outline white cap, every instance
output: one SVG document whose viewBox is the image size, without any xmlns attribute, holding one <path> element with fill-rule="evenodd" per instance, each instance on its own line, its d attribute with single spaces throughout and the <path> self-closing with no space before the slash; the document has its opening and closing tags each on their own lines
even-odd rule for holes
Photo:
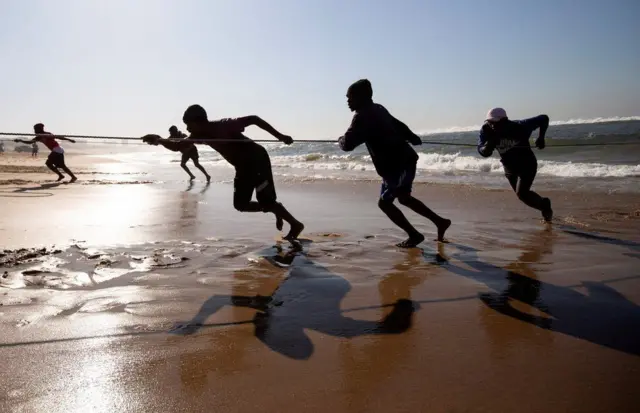
<svg viewBox="0 0 640 413">
<path fill-rule="evenodd" d="M 487 114 L 486 120 L 494 121 L 498 121 L 504 118 L 507 118 L 507 114 L 505 110 L 505 109 L 498 107 L 491 109 Z"/>
</svg>

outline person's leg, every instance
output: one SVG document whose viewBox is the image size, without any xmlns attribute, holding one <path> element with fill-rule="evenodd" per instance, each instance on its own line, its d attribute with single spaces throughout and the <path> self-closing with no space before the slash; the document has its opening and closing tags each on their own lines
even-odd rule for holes
<svg viewBox="0 0 640 413">
<path fill-rule="evenodd" d="M 190 180 L 194 180 L 196 178 L 191 172 L 187 166 L 186 164 L 190 157 L 187 153 L 182 153 L 181 158 L 181 162 L 180 167 L 181 165 L 182 169 L 186 171 L 190 178 Z"/>
<path fill-rule="evenodd" d="M 424 240 L 424 236 L 413 227 L 401 210 L 394 205 L 395 196 L 394 189 L 395 179 L 389 180 L 383 180 L 381 188 L 381 194 L 378 203 L 379 207 L 394 224 L 403 230 L 409 235 L 408 239 L 396 245 L 399 247 L 408 248 L 415 247 Z"/>
<path fill-rule="evenodd" d="M 547 198 L 543 198 L 535 192 L 531 190 L 537 171 L 537 161 L 532 153 L 531 156 L 527 156 L 519 159 L 519 165 L 504 165 L 505 175 L 514 191 L 520 200 L 526 205 L 542 212 L 543 218 L 547 221 L 551 221 L 553 214 L 551 207 L 551 201 Z"/>
<path fill-rule="evenodd" d="M 65 163 L 64 154 L 60 153 L 57 153 L 56 160 L 55 159 L 56 166 L 60 168 L 66 172 L 71 178 L 70 183 L 77 181 L 77 178 L 72 172 L 66 165 Z"/>
<path fill-rule="evenodd" d="M 395 191 L 399 203 L 409 208 L 418 214 L 428 219 L 436 225 L 438 231 L 437 238 L 438 241 L 444 241 L 444 234 L 451 224 L 451 221 L 440 216 L 426 206 L 423 202 L 412 196 L 412 184 L 415 177 L 416 167 L 414 164 L 413 166 L 408 168 L 400 177 L 399 184 Z"/>
<path fill-rule="evenodd" d="M 519 199 L 528 206 L 541 211 L 544 220 L 550 222 L 553 217 L 553 211 L 551 207 L 551 202 L 549 198 L 544 198 L 535 192 L 531 190 L 531 188 L 535 178 L 537 170 L 537 161 L 532 164 L 529 164 L 525 170 L 523 170 L 518 180 L 516 188 L 516 193 Z"/>
<path fill-rule="evenodd" d="M 276 217 L 276 224 L 278 231 L 282 230 L 283 224 L 283 220 L 287 222 L 290 226 L 290 230 L 288 234 L 282 238 L 289 240 L 293 240 L 297 238 L 304 229 L 304 225 L 299 221 L 286 209 L 282 203 L 277 202 L 277 197 L 274 180 L 272 174 L 270 161 L 266 161 L 262 168 L 262 172 L 259 176 L 261 181 L 256 188 L 256 197 L 264 212 L 272 212 Z"/>
<path fill-rule="evenodd" d="M 45 164 L 48 168 L 58 175 L 58 181 L 64 179 L 64 175 L 57 169 L 55 162 L 55 153 L 51 152 L 49 155 Z"/>
<path fill-rule="evenodd" d="M 207 182 L 210 182 L 211 178 L 209 174 L 207 173 L 205 169 L 199 162 L 199 155 L 197 151 L 197 147 L 196 149 L 194 145 L 193 152 L 191 158 L 195 167 L 197 168 L 205 175 Z"/>
<path fill-rule="evenodd" d="M 235 209 L 241 212 L 261 212 L 262 210 L 261 206 L 256 202 L 251 200 L 255 186 L 255 178 L 249 171 L 237 171 L 234 180 L 234 190 L 233 205 Z"/>
<path fill-rule="evenodd" d="M 541 211 L 544 209 L 544 205 L 543 198 L 539 195 L 533 191 L 531 189 L 535 176 L 535 172 L 528 171 L 521 174 L 518 179 L 515 191 L 519 199 L 525 204 L 530 207 Z"/>
</svg>

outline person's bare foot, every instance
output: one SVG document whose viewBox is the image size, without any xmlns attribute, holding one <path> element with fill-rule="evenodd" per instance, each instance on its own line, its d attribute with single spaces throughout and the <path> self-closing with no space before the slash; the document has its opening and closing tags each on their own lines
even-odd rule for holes
<svg viewBox="0 0 640 413">
<path fill-rule="evenodd" d="M 446 231 L 451 225 L 451 220 L 447 219 L 443 219 L 437 226 L 437 241 L 442 242 L 444 242 L 444 235 Z"/>
<path fill-rule="evenodd" d="M 197 178 L 193 175 L 191 175 L 189 180 L 192 181 L 196 179 Z"/>
<path fill-rule="evenodd" d="M 77 181 L 77 177 L 73 176 L 75 177 L 72 177 L 70 181 L 69 182 L 69 183 L 73 183 Z"/>
<path fill-rule="evenodd" d="M 276 227 L 278 231 L 282 231 L 284 223 L 282 218 L 278 216 L 276 216 Z"/>
<path fill-rule="evenodd" d="M 207 175 L 206 176 L 206 182 L 209 183 L 210 183 L 211 179 L 211 176 Z"/>
<path fill-rule="evenodd" d="M 60 174 L 57 180 L 57 182 L 59 182 L 63 180 L 64 178 L 64 176 Z"/>
<path fill-rule="evenodd" d="M 304 229 L 304 225 L 301 222 L 297 221 L 296 222 L 292 224 L 289 232 L 283 239 L 291 241 L 297 239 L 300 234 Z"/>
<path fill-rule="evenodd" d="M 410 235 L 409 238 L 404 241 L 395 245 L 398 247 L 401 248 L 414 248 L 425 240 L 425 236 L 420 233 L 415 233 L 417 234 Z"/>
</svg>

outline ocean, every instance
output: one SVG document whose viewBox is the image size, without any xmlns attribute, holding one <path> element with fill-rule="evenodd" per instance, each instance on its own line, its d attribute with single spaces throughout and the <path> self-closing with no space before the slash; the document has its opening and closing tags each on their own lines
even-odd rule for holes
<svg viewBox="0 0 640 413">
<path fill-rule="evenodd" d="M 640 174 L 640 117 L 606 118 L 552 122 L 547 134 L 547 147 L 543 150 L 534 149 L 539 167 L 536 185 L 565 190 L 592 190 L 610 192 L 639 192 L 638 178 Z M 496 188 L 508 188 L 497 153 L 492 158 L 481 158 L 474 147 L 452 146 L 447 144 L 475 144 L 480 126 L 421 132 L 424 141 L 439 143 L 414 147 L 419 153 L 418 171 L 416 182 L 468 185 Z M 342 152 L 335 143 L 309 143 L 300 138 L 291 146 L 278 143 L 264 143 L 271 156 L 274 175 L 302 181 L 313 180 L 378 180 L 374 168 L 364 145 L 352 152 Z M 88 150 L 99 156 L 109 156 L 122 161 L 149 178 L 155 177 L 164 181 L 183 181 L 186 175 L 179 166 L 179 154 L 164 149 L 131 142 L 118 143 L 112 142 L 79 146 L 67 145 L 69 153 Z M 205 146 L 199 146 L 201 161 L 214 177 L 229 180 L 233 175 L 232 167 L 213 150 Z M 201 173 L 191 166 L 192 172 L 197 175 Z M 597 144 L 601 146 L 564 146 Z M 538 136 L 536 131 L 531 138 Z M 250 129 L 246 134 L 251 137 Z"/>
</svg>

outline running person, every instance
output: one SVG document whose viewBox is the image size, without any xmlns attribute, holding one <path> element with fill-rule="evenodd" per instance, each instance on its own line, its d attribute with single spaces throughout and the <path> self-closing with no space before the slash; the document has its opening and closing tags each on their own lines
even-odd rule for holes
<svg viewBox="0 0 640 413">
<path fill-rule="evenodd" d="M 502 162 L 506 177 L 519 199 L 528 206 L 541 211 L 544 221 L 551 222 L 553 215 L 550 199 L 542 197 L 535 192 L 531 190 L 537 171 L 537 160 L 529 141 L 531 134 L 539 128 L 539 134 L 535 144 L 538 149 L 545 149 L 545 137 L 549 124 L 549 117 L 543 114 L 529 119 L 512 121 L 508 119 L 506 111 L 502 108 L 494 108 L 489 111 L 485 122 L 480 131 L 478 143 L 478 151 L 482 157 L 489 157 L 497 149 Z"/>
<path fill-rule="evenodd" d="M 409 144 L 418 145 L 422 144 L 421 139 L 410 130 L 408 126 L 394 117 L 381 105 L 373 102 L 372 97 L 373 93 L 371 83 L 366 79 L 361 79 L 350 86 L 347 93 L 348 108 L 355 113 L 350 126 L 344 135 L 338 140 L 342 150 L 351 151 L 363 143 L 366 145 L 377 172 L 383 179 L 378 206 L 390 219 L 395 224 L 406 232 L 410 237 L 396 246 L 403 248 L 414 248 L 426 238 L 410 223 L 402 212 L 394 203 L 396 198 L 403 205 L 433 222 L 437 228 L 437 241 L 444 241 L 444 234 L 451 224 L 450 220 L 439 216 L 418 199 L 412 196 L 412 184 L 415 177 L 418 155 Z"/>
<path fill-rule="evenodd" d="M 35 138 L 28 140 L 15 139 L 15 142 L 27 144 L 33 144 L 39 142 L 43 143 L 51 152 L 50 153 L 45 164 L 51 170 L 58 175 L 57 181 L 64 179 L 64 175 L 59 170 L 59 168 L 66 172 L 71 178 L 70 183 L 77 181 L 77 177 L 69 170 L 65 163 L 64 154 L 64 150 L 56 140 L 64 140 L 75 144 L 75 140 L 67 138 L 63 136 L 58 136 L 45 131 L 43 123 L 39 123 L 34 126 Z"/>
<path fill-rule="evenodd" d="M 156 135 L 147 135 L 143 137 L 143 141 L 153 146 L 161 145 L 167 149 L 176 152 L 181 152 L 181 167 L 187 172 L 190 177 L 190 181 L 196 178 L 186 165 L 189 160 L 192 160 L 195 167 L 202 171 L 206 178 L 207 182 L 210 182 L 211 178 L 204 168 L 199 162 L 199 154 L 196 146 L 192 143 L 183 142 L 187 135 L 182 132 L 175 126 L 171 126 L 169 130 L 170 134 L 169 139 L 163 139 Z"/>
<path fill-rule="evenodd" d="M 272 212 L 276 217 L 276 226 L 279 231 L 283 228 L 283 220 L 288 222 L 291 230 L 283 239 L 292 240 L 297 238 L 304 228 L 303 224 L 293 217 L 282 204 L 278 202 L 268 153 L 264 148 L 243 134 L 246 127 L 254 125 L 268 132 L 281 141 L 288 145 L 294 142 L 292 138 L 279 132 L 265 121 L 257 116 L 247 116 L 238 118 L 209 121 L 205 109 L 199 105 L 192 105 L 184 112 L 183 121 L 191 135 L 184 141 L 207 145 L 214 149 L 236 169 L 236 175 L 234 181 L 234 196 L 233 203 L 236 210 L 244 212 Z M 257 202 L 251 200 L 255 189 Z"/>
</svg>

